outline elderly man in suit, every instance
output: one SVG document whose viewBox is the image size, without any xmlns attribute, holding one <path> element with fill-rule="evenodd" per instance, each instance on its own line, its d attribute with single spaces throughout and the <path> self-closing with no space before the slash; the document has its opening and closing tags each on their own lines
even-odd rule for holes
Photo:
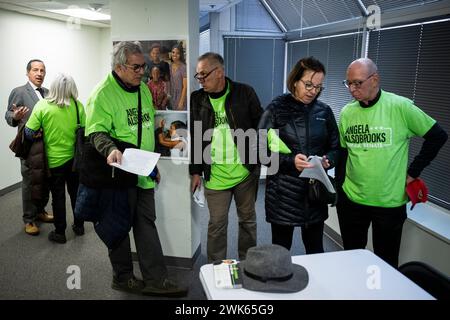
<svg viewBox="0 0 450 320">
<path fill-rule="evenodd" d="M 6 121 L 10 126 L 15 127 L 25 125 L 29 117 L 34 106 L 39 100 L 44 98 L 48 93 L 48 89 L 42 87 L 43 82 L 46 74 L 46 70 L 43 61 L 36 59 L 28 61 L 27 68 L 27 74 L 29 81 L 24 85 L 13 89 L 9 97 L 7 110 L 5 116 Z M 48 201 L 48 195 L 41 204 L 36 204 L 31 201 L 31 186 L 30 169 L 24 159 L 21 159 L 22 189 L 23 220 L 25 224 L 25 232 L 31 235 L 35 235 L 39 234 L 39 229 L 36 224 L 36 220 L 40 220 L 46 222 L 53 222 L 53 216 L 45 211 L 45 207 Z"/>
</svg>

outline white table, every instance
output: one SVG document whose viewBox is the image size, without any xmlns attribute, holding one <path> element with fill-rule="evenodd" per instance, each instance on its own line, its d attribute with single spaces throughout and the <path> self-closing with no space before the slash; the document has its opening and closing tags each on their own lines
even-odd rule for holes
<svg viewBox="0 0 450 320">
<path fill-rule="evenodd" d="M 361 299 L 366 300 L 378 299 L 395 300 L 430 300 L 434 298 L 406 277 L 370 251 L 360 249 L 355 250 L 331 252 L 307 255 L 293 256 L 291 261 L 306 268 L 309 275 L 309 282 L 306 288 L 299 292 L 287 294 L 257 292 L 244 289 L 220 289 L 215 287 L 213 269 L 212 264 L 203 265 L 200 269 L 200 279 L 208 299 L 213 300 L 297 300 L 305 299 L 310 300 L 348 299 L 355 300 Z"/>
</svg>

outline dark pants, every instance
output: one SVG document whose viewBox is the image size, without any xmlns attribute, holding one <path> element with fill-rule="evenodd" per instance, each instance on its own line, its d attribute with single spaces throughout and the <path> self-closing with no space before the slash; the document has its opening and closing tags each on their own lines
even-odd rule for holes
<svg viewBox="0 0 450 320">
<path fill-rule="evenodd" d="M 61 166 L 50 169 L 49 187 L 52 194 L 52 205 L 54 218 L 55 232 L 59 234 L 64 234 L 67 225 L 66 222 L 66 206 L 65 187 L 67 183 L 67 189 L 71 202 L 72 212 L 74 212 L 78 188 L 78 173 L 72 172 L 72 159 Z M 83 221 L 74 218 L 74 224 L 78 226 L 83 226 Z"/>
<path fill-rule="evenodd" d="M 45 196 L 41 203 L 36 204 L 32 201 L 31 194 L 31 170 L 26 164 L 25 160 L 21 159 L 22 190 L 23 219 L 24 223 L 29 223 L 34 222 L 37 218 L 37 214 L 45 212 L 45 207 L 47 204 L 49 199 L 48 190 Z"/>
<path fill-rule="evenodd" d="M 130 210 L 134 239 L 140 268 L 144 282 L 157 282 L 167 278 L 168 272 L 164 260 L 163 252 L 155 223 L 156 217 L 155 211 L 154 190 L 152 189 L 130 188 L 128 193 Z M 128 235 L 115 249 L 109 251 L 109 256 L 113 269 L 114 277 L 119 281 L 125 281 L 133 276 L 133 267 L 130 244 L 130 239 Z"/>
<path fill-rule="evenodd" d="M 368 238 L 368 230 L 371 223 L 372 225 L 372 236 L 374 253 L 391 265 L 396 268 L 398 267 L 398 260 L 403 224 L 406 219 L 406 204 L 399 207 L 389 208 L 369 206 L 359 204 L 352 202 L 342 190 L 339 195 L 339 202 L 337 206 L 337 210 L 341 234 L 345 250 L 356 249 L 365 249 Z"/>
<path fill-rule="evenodd" d="M 257 237 L 256 218 L 255 204 L 259 181 L 259 175 L 250 174 L 245 180 L 232 188 L 224 190 L 214 190 L 205 188 L 205 196 L 207 200 L 209 211 L 208 236 L 207 243 L 207 252 L 208 262 L 212 263 L 217 260 L 222 260 L 227 258 L 227 238 L 228 216 L 232 198 L 235 200 L 237 212 L 239 229 L 238 230 L 238 252 L 240 260 L 245 260 L 247 251 L 251 247 L 256 246 Z"/>
<path fill-rule="evenodd" d="M 323 244 L 323 236 L 324 222 L 320 222 L 310 225 L 301 227 L 301 232 L 303 243 L 305 247 L 306 254 L 320 253 L 324 253 Z M 294 227 L 292 226 L 279 225 L 271 222 L 272 236 L 272 243 L 282 246 L 289 250 L 291 249 L 292 243 Z"/>
</svg>

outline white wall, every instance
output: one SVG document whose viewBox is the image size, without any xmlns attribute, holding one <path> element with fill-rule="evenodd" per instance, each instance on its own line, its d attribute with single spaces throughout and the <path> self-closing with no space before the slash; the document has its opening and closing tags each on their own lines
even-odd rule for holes
<svg viewBox="0 0 450 320">
<path fill-rule="evenodd" d="M 28 79 L 26 75 L 26 65 L 31 58 L 38 58 L 45 62 L 47 70 L 44 86 L 49 87 L 52 80 L 58 72 L 64 72 L 70 74 L 76 82 L 79 91 L 80 101 L 84 103 L 95 85 L 105 74 L 105 70 L 109 70 L 110 33 L 109 29 L 103 29 L 92 27 L 80 26 L 80 30 L 69 29 L 65 22 L 7 11 L 0 9 L 0 41 L 2 48 L 0 52 L 0 61 L 2 61 L 2 75 L 0 79 L 0 108 L 1 112 L 0 129 L 2 136 L 0 144 L 0 190 L 21 181 L 19 162 L 8 149 L 10 141 L 14 138 L 16 130 L 8 125 L 4 119 L 9 95 L 13 88 L 25 84 Z"/>
</svg>

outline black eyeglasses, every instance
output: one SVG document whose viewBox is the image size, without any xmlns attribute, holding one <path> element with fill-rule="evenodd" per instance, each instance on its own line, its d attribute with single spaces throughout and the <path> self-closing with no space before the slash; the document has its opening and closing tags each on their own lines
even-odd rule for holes
<svg viewBox="0 0 450 320">
<path fill-rule="evenodd" d="M 205 74 L 203 73 L 196 73 L 194 76 L 194 78 L 198 81 L 202 81 L 206 80 L 207 77 L 214 71 L 219 67 L 216 67 L 214 68 L 209 72 Z"/>
<path fill-rule="evenodd" d="M 141 65 L 137 64 L 130 65 L 126 64 L 124 64 L 125 67 L 129 67 L 130 68 L 135 72 L 137 73 L 138 72 L 141 70 L 146 71 L 147 69 L 147 64 L 145 63 Z"/>
<path fill-rule="evenodd" d="M 306 90 L 311 91 L 313 88 L 316 89 L 317 92 L 319 92 L 325 89 L 324 88 L 322 85 L 313 85 L 313 83 L 311 82 L 306 82 L 301 79 L 300 80 L 304 85 Z"/>
<path fill-rule="evenodd" d="M 377 73 L 374 73 L 370 75 L 364 80 L 355 80 L 353 81 L 343 80 L 343 83 L 345 87 L 350 88 L 352 85 L 355 89 L 359 89 L 362 85 L 363 83 L 369 79 L 374 75 Z"/>
</svg>

